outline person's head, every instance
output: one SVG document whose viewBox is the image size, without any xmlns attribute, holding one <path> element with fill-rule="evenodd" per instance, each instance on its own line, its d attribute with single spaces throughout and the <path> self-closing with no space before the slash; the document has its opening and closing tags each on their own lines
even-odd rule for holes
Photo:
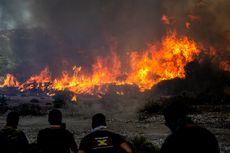
<svg viewBox="0 0 230 153">
<path fill-rule="evenodd" d="M 186 105 L 182 102 L 178 101 L 176 99 L 174 100 L 168 104 L 165 105 L 167 105 L 163 111 L 163 114 L 165 119 L 165 123 L 168 128 L 172 131 L 176 131 L 175 130 L 177 127 L 180 120 L 186 118 L 187 114 L 187 109 Z"/>
<path fill-rule="evenodd" d="M 51 125 L 61 125 L 62 121 L 62 115 L 61 111 L 57 109 L 54 109 L 50 111 L 48 115 L 48 120 Z"/>
<path fill-rule="evenodd" d="M 105 115 L 104 115 L 100 113 L 96 114 L 92 117 L 92 128 L 95 128 L 99 126 L 106 126 L 106 120 Z"/>
<path fill-rule="evenodd" d="M 10 112 L 7 116 L 6 123 L 7 121 L 6 125 L 12 127 L 17 128 L 19 120 L 19 114 L 15 112 Z"/>
</svg>

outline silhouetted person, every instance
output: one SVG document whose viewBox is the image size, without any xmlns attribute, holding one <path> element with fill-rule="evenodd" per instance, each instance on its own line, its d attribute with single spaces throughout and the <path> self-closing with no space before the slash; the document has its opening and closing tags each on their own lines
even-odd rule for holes
<svg viewBox="0 0 230 153">
<path fill-rule="evenodd" d="M 218 143 L 214 135 L 206 129 L 194 124 L 191 119 L 187 117 L 187 113 L 186 106 L 180 102 L 173 101 L 170 105 L 169 104 L 166 108 L 163 113 L 164 113 L 165 121 L 166 126 L 171 130 L 172 134 L 168 136 L 163 144 L 161 149 L 161 153 L 218 153 L 220 152 L 219 148 Z"/>
<path fill-rule="evenodd" d="M 21 153 L 25 152 L 28 146 L 28 141 L 23 131 L 22 131 L 18 129 L 17 128 L 19 120 L 19 114 L 15 112 L 10 112 L 7 116 L 6 122 L 7 122 L 5 127 L 0 131 L 0 152 L 3 153 Z"/>
<path fill-rule="evenodd" d="M 114 133 L 107 130 L 106 129 L 106 124 L 105 117 L 104 115 L 99 113 L 99 114 L 94 115 L 92 118 L 92 132 L 83 138 L 80 144 L 79 151 L 78 153 L 116 153 L 121 149 L 127 153 L 132 153 L 132 150 L 126 141 L 119 135 Z"/>
<path fill-rule="evenodd" d="M 54 109 L 50 111 L 48 115 L 48 120 L 50 124 L 50 127 L 39 131 L 38 138 L 37 136 L 37 141 L 38 145 L 42 151 L 42 153 L 70 153 L 70 149 L 71 151 L 76 153 L 78 149 L 77 150 L 77 146 L 73 136 L 69 131 L 65 129 L 65 125 L 66 124 L 62 123 L 62 114 L 59 110 L 55 109 Z"/>
</svg>

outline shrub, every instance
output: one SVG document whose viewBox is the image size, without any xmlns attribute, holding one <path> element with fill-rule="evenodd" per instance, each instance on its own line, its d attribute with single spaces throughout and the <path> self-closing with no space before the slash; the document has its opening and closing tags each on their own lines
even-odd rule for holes
<svg viewBox="0 0 230 153">
<path fill-rule="evenodd" d="M 61 91 L 63 92 L 56 93 L 56 95 L 52 98 L 54 99 L 53 103 L 53 107 L 56 108 L 61 108 L 65 107 L 67 102 L 70 101 L 71 93 L 68 91 Z"/>
<path fill-rule="evenodd" d="M 54 96 L 53 107 L 56 108 L 63 108 L 66 104 L 65 98 L 61 95 L 56 95 Z"/>
<path fill-rule="evenodd" d="M 180 96 L 163 97 L 157 100 L 153 100 L 153 99 L 148 100 L 146 104 L 138 111 L 138 119 L 141 120 L 147 119 L 149 117 L 153 115 L 159 114 L 163 114 L 163 111 L 167 105 L 171 103 L 178 102 L 185 105 L 186 111 L 189 114 L 195 114 L 199 112 L 196 107 L 192 107 L 193 102 L 193 98 L 190 98 L 182 96 L 178 95 Z"/>
<path fill-rule="evenodd" d="M 151 99 L 146 102 L 148 103 L 145 103 L 143 107 L 139 109 L 138 114 L 138 118 L 139 120 L 143 120 L 151 116 L 152 115 L 161 114 L 164 108 L 164 105 L 162 101 L 160 100 L 155 100 Z"/>
<path fill-rule="evenodd" d="M 24 103 L 26 104 L 21 104 L 17 106 L 13 107 L 13 110 L 17 112 L 21 115 L 23 116 L 30 115 L 38 116 L 39 115 L 44 115 L 44 112 L 43 114 L 42 109 L 40 105 L 34 104 L 30 104 Z"/>
<path fill-rule="evenodd" d="M 156 146 L 147 140 L 145 137 L 141 136 L 137 136 L 135 137 L 131 140 L 131 141 L 134 147 L 134 152 L 137 153 L 159 153 L 160 151 L 159 147 Z"/>
<path fill-rule="evenodd" d="M 32 103 L 39 103 L 39 100 L 35 98 L 34 98 L 29 101 Z"/>
<path fill-rule="evenodd" d="M 47 106 L 52 106 L 52 103 L 48 102 L 44 104 Z"/>
<path fill-rule="evenodd" d="M 150 100 L 149 100 L 140 111 L 141 112 L 146 112 L 150 114 L 158 114 L 162 112 L 163 107 L 161 102 L 160 101 Z"/>
</svg>

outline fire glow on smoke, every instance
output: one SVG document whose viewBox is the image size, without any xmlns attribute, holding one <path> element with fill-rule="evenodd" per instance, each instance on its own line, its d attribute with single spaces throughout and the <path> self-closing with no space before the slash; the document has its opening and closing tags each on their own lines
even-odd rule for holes
<svg viewBox="0 0 230 153">
<path fill-rule="evenodd" d="M 34 89 L 39 89 L 47 92 L 47 95 L 53 96 L 49 91 L 62 91 L 67 90 L 72 92 L 75 94 L 72 98 L 73 101 L 77 101 L 77 96 L 75 95 L 82 94 L 97 95 L 106 93 L 107 89 L 106 86 L 113 84 L 114 85 L 136 85 L 139 89 L 142 92 L 151 88 L 162 80 L 167 80 L 175 78 L 185 78 L 185 73 L 184 68 L 187 63 L 193 61 L 196 57 L 201 52 L 200 45 L 186 36 L 178 37 L 176 31 L 170 32 L 161 40 L 160 45 L 153 44 L 149 45 L 148 49 L 142 52 L 132 51 L 127 54 L 128 67 L 125 72 L 122 67 L 122 62 L 114 49 L 111 53 L 109 57 L 97 57 L 95 62 L 92 66 L 92 70 L 90 74 L 85 72 L 83 67 L 79 66 L 73 66 L 73 71 L 71 74 L 65 71 L 62 72 L 62 76 L 59 78 L 52 78 L 48 67 L 45 67 L 38 75 L 34 75 L 24 82 L 20 82 L 11 74 L 7 74 L 0 85 L 1 88 L 6 87 L 15 87 L 21 92 L 22 92 Z M 122 95 L 124 93 L 120 92 L 118 94 Z"/>
</svg>

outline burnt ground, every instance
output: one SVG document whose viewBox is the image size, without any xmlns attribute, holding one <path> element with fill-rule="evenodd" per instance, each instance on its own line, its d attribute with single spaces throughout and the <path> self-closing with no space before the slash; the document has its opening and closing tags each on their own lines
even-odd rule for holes
<svg viewBox="0 0 230 153">
<path fill-rule="evenodd" d="M 72 104 L 65 109 L 62 110 L 63 114 L 63 122 L 65 122 L 69 130 L 74 133 L 74 136 L 78 144 L 83 137 L 90 132 L 91 118 L 92 115 L 97 112 L 101 112 L 106 114 L 107 118 L 108 129 L 113 131 L 119 133 L 124 136 L 128 139 L 130 139 L 136 136 L 143 136 L 145 137 L 154 144 L 160 147 L 166 137 L 170 132 L 164 124 L 164 120 L 162 115 L 155 115 L 142 121 L 138 120 L 136 111 L 138 107 L 136 104 L 140 102 L 140 99 L 133 98 L 136 100 L 130 100 L 132 101 L 125 105 L 119 105 L 112 103 L 104 103 L 102 106 L 103 101 L 93 102 L 95 103 L 86 102 L 74 105 Z M 226 111 L 222 112 L 207 112 L 194 115 L 191 115 L 195 123 L 205 127 L 215 134 L 219 142 L 220 147 L 222 153 L 230 153 L 230 112 Z M 46 115 L 42 116 L 27 116 L 21 117 L 19 128 L 23 130 L 26 134 L 30 142 L 31 143 L 36 142 L 36 139 L 38 131 L 49 126 Z M 0 117 L 0 128 L 4 127 L 6 114 Z"/>
</svg>

